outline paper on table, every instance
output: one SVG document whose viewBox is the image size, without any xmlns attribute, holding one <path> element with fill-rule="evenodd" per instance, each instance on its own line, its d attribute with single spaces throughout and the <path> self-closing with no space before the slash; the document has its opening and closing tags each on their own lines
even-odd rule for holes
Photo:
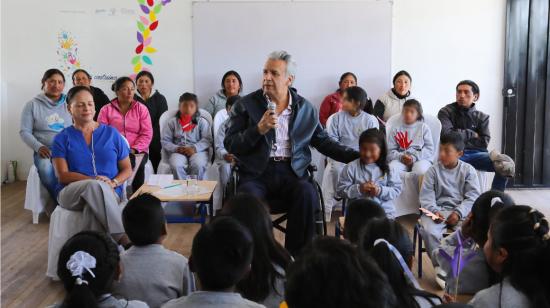
<svg viewBox="0 0 550 308">
<path fill-rule="evenodd" d="M 155 186 L 164 187 L 171 185 L 173 181 L 173 175 L 169 174 L 153 174 L 155 175 L 150 175 L 147 181 L 147 185 Z"/>
<path fill-rule="evenodd" d="M 187 187 L 183 185 L 179 185 L 175 186 L 161 189 L 153 193 L 159 197 L 182 197 L 180 196 L 192 197 L 198 195 L 204 194 L 208 192 L 208 189 L 204 187 L 198 186 L 196 187 L 194 191 L 190 192 L 189 187 Z"/>
</svg>

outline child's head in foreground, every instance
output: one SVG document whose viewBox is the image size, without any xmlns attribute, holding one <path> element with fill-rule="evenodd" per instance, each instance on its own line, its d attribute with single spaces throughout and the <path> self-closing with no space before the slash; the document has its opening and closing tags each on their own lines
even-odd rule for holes
<svg viewBox="0 0 550 308">
<path fill-rule="evenodd" d="M 491 190 L 480 195 L 473 204 L 471 211 L 465 219 L 462 225 L 462 233 L 468 237 L 472 237 L 479 246 L 482 248 L 487 240 L 487 234 L 491 221 L 501 209 L 515 204 L 514 200 L 507 194 L 501 191 Z"/>
<path fill-rule="evenodd" d="M 285 298 L 289 308 L 316 307 L 352 307 L 375 308 L 394 307 L 395 301 L 395 296 L 384 274 L 371 259 L 347 241 L 331 237 L 318 237 L 304 249 L 302 253 L 288 269 L 286 279 Z"/>
<path fill-rule="evenodd" d="M 117 246 L 113 240 L 106 234 L 94 231 L 83 231 L 73 236 L 65 243 L 60 252 L 58 262 L 57 274 L 62 282 L 67 293 L 62 305 L 68 308 L 97 307 L 99 297 L 110 292 L 113 281 L 119 277 L 121 273 L 121 269 L 119 266 L 119 252 Z"/>
<path fill-rule="evenodd" d="M 547 218 L 540 212 L 529 206 L 517 205 L 503 208 L 496 215 L 491 223 L 484 247 L 484 252 L 487 262 L 492 269 L 504 278 L 509 279 L 510 284 L 516 289 L 524 294 L 530 301 L 533 307 L 550 307 L 550 230 Z"/>
<path fill-rule="evenodd" d="M 142 246 L 161 243 L 167 234 L 165 219 L 165 214 L 159 199 L 150 194 L 142 194 L 130 200 L 129 200 L 122 213 L 122 218 L 124 229 L 134 246 Z"/>
<path fill-rule="evenodd" d="M 345 239 L 349 240 L 352 243 L 357 244 L 359 240 L 359 230 L 363 227 L 371 220 L 375 218 L 382 218 L 386 217 L 385 211 L 376 201 L 369 199 L 356 199 L 350 201 L 347 209 L 343 234 Z"/>
<path fill-rule="evenodd" d="M 203 226 L 198 232 L 193 239 L 191 255 L 189 259 L 189 263 L 191 271 L 197 274 L 201 290 L 208 291 L 233 292 L 236 284 L 250 271 L 253 254 L 253 239 L 248 229 L 236 220 L 229 217 L 219 217 L 212 222 Z"/>
</svg>

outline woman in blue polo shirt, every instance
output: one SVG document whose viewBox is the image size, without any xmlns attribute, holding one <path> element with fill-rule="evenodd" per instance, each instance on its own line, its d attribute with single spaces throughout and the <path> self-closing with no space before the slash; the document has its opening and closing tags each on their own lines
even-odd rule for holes
<svg viewBox="0 0 550 308">
<path fill-rule="evenodd" d="M 129 156 L 129 149 L 127 143 L 115 128 L 100 124 L 93 120 L 95 109 L 92 92 L 87 87 L 78 86 L 71 89 L 67 96 L 67 104 L 75 124 L 66 128 L 55 137 L 52 149 L 52 154 L 54 165 L 59 182 L 57 188 L 59 205 L 68 210 L 79 211 L 83 212 L 85 224 L 84 230 L 95 230 L 109 233 L 121 244 L 128 244 L 128 239 L 124 233 L 121 217 L 123 206 L 119 204 L 123 194 L 122 185 L 130 176 L 132 171 Z"/>
</svg>

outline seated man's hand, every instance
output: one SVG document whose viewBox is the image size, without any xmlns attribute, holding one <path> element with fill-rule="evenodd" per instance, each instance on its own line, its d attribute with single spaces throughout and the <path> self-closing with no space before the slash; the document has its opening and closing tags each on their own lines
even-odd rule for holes
<svg viewBox="0 0 550 308">
<path fill-rule="evenodd" d="M 231 163 L 234 161 L 234 155 L 227 153 L 229 154 L 225 154 L 224 157 L 223 157 L 226 162 Z"/>
<path fill-rule="evenodd" d="M 258 124 L 258 131 L 260 134 L 265 135 L 269 130 L 277 127 L 278 120 L 276 114 L 271 110 L 267 110 L 263 115 L 261 119 Z"/>
<path fill-rule="evenodd" d="M 446 224 L 450 226 L 456 226 L 458 223 L 460 219 L 459 215 L 455 212 L 453 212 L 447 217 Z"/>
<path fill-rule="evenodd" d="M 176 153 L 180 154 L 185 155 L 184 152 L 185 147 L 181 146 L 176 149 Z"/>
</svg>

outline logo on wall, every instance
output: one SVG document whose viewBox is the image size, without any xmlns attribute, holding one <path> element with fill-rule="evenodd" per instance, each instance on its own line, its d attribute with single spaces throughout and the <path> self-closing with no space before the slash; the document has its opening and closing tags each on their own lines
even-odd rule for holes
<svg viewBox="0 0 550 308">
<path fill-rule="evenodd" d="M 143 70 L 149 71 L 149 67 L 154 65 L 150 55 L 157 51 L 152 45 L 152 33 L 159 27 L 159 23 L 157 16 L 161 11 L 164 6 L 171 2 L 171 0 L 163 0 L 159 1 L 155 4 L 155 0 L 138 0 L 138 3 L 143 14 L 140 15 L 137 21 L 137 34 L 136 36 L 138 44 L 135 50 L 135 54 L 131 60 L 131 63 L 133 67 L 133 74 L 129 77 L 135 79 L 137 73 Z"/>
<path fill-rule="evenodd" d="M 136 37 L 138 44 L 135 48 L 134 55 L 131 60 L 133 74 L 129 75 L 133 80 L 139 72 L 143 70 L 148 71 L 153 64 L 152 56 L 150 56 L 158 50 L 152 46 L 152 34 L 159 26 L 159 22 L 157 15 L 161 12 L 162 8 L 173 0 L 137 0 L 139 6 L 141 11 L 137 23 L 137 33 Z M 81 63 L 78 54 L 78 45 L 76 39 L 72 33 L 66 30 L 60 30 L 58 34 L 58 44 L 57 53 L 59 57 L 59 68 L 66 74 L 70 74 L 75 70 L 81 68 Z M 100 74 L 93 76 L 94 80 L 103 80 L 112 81 L 118 77 L 111 74 Z"/>
<path fill-rule="evenodd" d="M 78 57 L 78 45 L 74 37 L 70 32 L 65 30 L 61 30 L 58 34 L 58 44 L 57 53 L 59 57 L 59 62 L 61 70 L 65 73 L 68 73 L 80 68 L 80 61 Z"/>
</svg>

